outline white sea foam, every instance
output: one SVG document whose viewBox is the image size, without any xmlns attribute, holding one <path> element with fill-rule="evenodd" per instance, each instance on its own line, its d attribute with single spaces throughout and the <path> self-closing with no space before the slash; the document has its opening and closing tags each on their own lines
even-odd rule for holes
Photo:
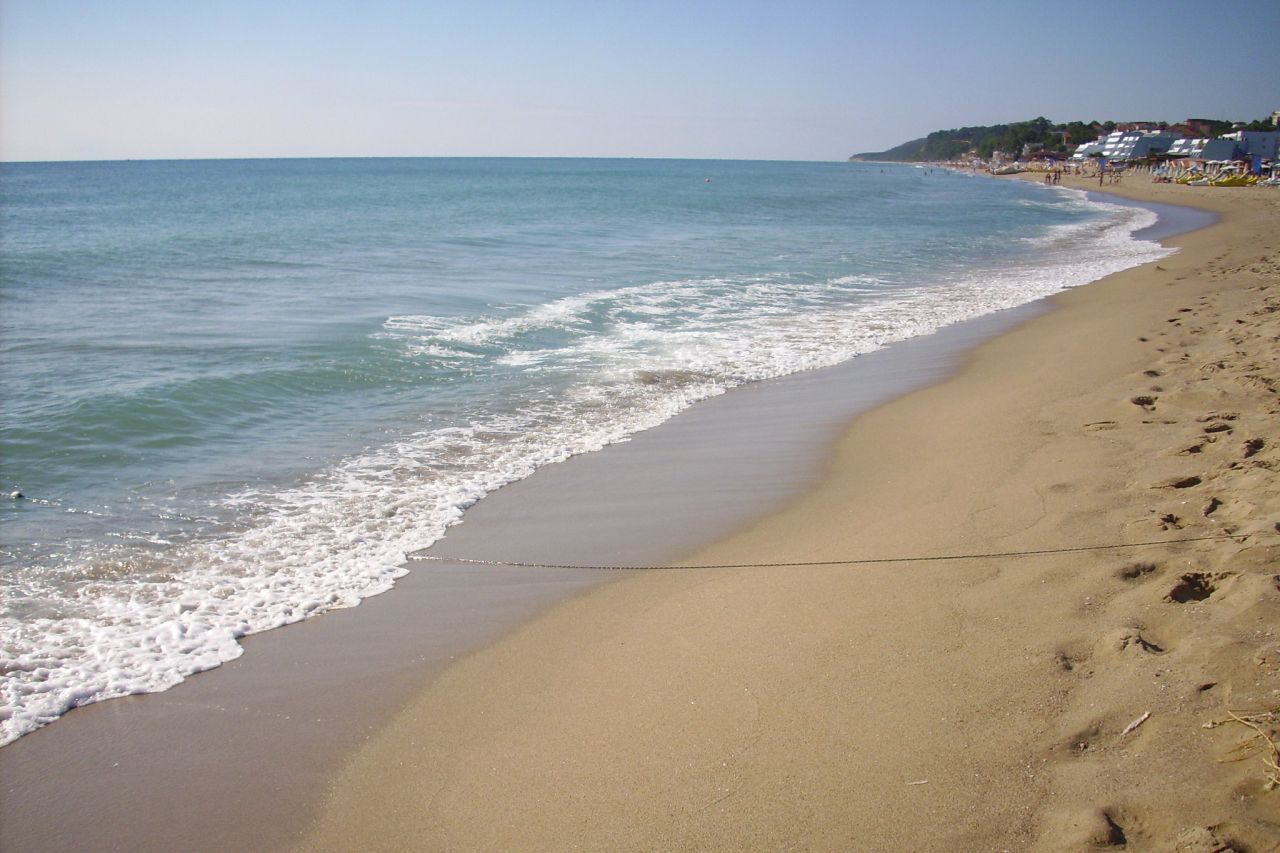
<svg viewBox="0 0 1280 853">
<path fill-rule="evenodd" d="M 173 548 L 125 585 L 110 577 L 86 580 L 58 618 L 6 619 L 2 625 L 0 742 L 7 742 L 88 701 L 169 688 L 187 676 L 239 656 L 239 638 L 357 602 L 388 589 L 403 574 L 406 555 L 430 545 L 482 496 L 545 465 L 600 448 L 663 422 L 691 404 L 741 384 L 828 365 L 960 321 L 1034 300 L 1168 254 L 1168 250 L 1129 237 L 1155 217 L 1144 210 L 1108 206 L 1108 221 L 1058 227 L 1036 240 L 1034 258 L 886 291 L 875 278 L 855 275 L 805 283 L 767 275 L 752 279 L 673 280 L 575 295 L 501 317 L 458 318 L 411 315 L 390 317 L 379 334 L 411 360 L 466 360 L 467 366 L 549 377 L 527 401 L 506 411 L 479 412 L 466 424 L 424 429 L 363 452 L 291 489 L 267 492 L 245 490 L 227 498 L 227 505 L 248 521 L 241 529 Z M 537 336 L 550 330 L 564 336 L 560 346 L 549 349 Z"/>
</svg>

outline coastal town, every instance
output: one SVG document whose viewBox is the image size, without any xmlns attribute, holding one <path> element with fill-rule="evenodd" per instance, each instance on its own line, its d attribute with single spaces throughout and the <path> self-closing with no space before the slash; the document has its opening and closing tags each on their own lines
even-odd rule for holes
<svg viewBox="0 0 1280 853">
<path fill-rule="evenodd" d="M 1046 151 L 1024 150 L 1016 158 L 1003 153 L 991 165 L 992 170 L 1001 174 L 1023 171 L 1044 172 L 1048 175 L 1065 171 L 1116 180 L 1125 173 L 1149 173 L 1153 181 L 1195 185 L 1230 186 L 1280 186 L 1280 171 L 1277 156 L 1280 145 L 1280 114 L 1279 110 L 1272 114 L 1273 131 L 1252 131 L 1239 129 L 1214 137 L 1205 135 L 1211 123 L 1203 119 L 1189 119 L 1172 127 L 1143 122 L 1124 125 L 1094 140 L 1080 144 L 1068 157 Z"/>
<path fill-rule="evenodd" d="M 995 174 L 1043 173 L 1048 184 L 1066 174 L 1096 178 L 1101 182 L 1115 183 L 1126 175 L 1147 174 L 1154 182 L 1219 186 L 1280 186 L 1280 109 L 1266 119 L 1253 122 L 1233 122 L 1191 117 L 1175 124 L 1145 121 L 1055 125 L 1042 118 L 1010 125 L 941 131 L 882 153 L 854 155 L 851 160 L 931 161 L 962 169 Z"/>
</svg>

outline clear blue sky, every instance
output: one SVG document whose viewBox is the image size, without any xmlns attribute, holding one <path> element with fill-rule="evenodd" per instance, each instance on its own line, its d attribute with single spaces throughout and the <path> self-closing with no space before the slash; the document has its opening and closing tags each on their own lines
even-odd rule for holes
<svg viewBox="0 0 1280 853">
<path fill-rule="evenodd" d="M 0 160 L 29 160 L 275 156 L 619 156 L 834 160 L 865 150 L 879 150 L 936 129 L 1046 117 L 1058 121 L 1104 119 L 1262 118 L 1280 107 L 1280 0 L 1246 0 L 1218 7 L 1200 0 L 918 2 L 914 0 L 757 2 L 753 0 L 460 2 L 168 0 L 0 0 Z"/>
</svg>

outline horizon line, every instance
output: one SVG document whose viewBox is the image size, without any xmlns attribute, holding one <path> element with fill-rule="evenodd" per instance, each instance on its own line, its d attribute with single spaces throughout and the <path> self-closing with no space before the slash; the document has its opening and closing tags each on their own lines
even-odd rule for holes
<svg viewBox="0 0 1280 853">
<path fill-rule="evenodd" d="M 0 158 L 0 165 L 16 165 L 94 163 L 237 161 L 306 160 L 399 159 L 539 160 L 662 160 L 712 162 L 784 162 L 809 163 L 846 162 L 848 158 L 777 158 L 706 156 L 617 155 L 498 155 L 494 154 L 476 155 L 368 155 L 341 154 L 337 155 L 242 155 L 220 156 L 153 156 L 102 158 L 65 158 L 11 160 Z"/>
</svg>

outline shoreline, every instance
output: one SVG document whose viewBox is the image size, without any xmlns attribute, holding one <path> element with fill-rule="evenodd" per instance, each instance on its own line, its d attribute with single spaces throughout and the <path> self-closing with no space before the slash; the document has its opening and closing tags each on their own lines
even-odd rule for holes
<svg viewBox="0 0 1280 853">
<path fill-rule="evenodd" d="M 591 585 L 620 579 L 614 572 L 546 571 L 419 561 L 395 589 L 352 608 L 245 638 L 246 655 L 164 691 L 86 705 L 0 750 L 0 845 L 24 850 L 65 849 L 93 836 L 107 849 L 156 850 L 201 847 L 282 847 L 308 826 L 324 787 L 343 759 L 456 657 L 484 647 Z M 617 562 L 661 563 L 732 530 L 799 494 L 818 477 L 823 454 L 853 415 L 952 372 L 963 351 L 1043 309 L 1039 301 L 901 342 L 838 366 L 749 385 L 703 402 L 668 422 L 600 452 L 574 457 L 496 492 L 470 510 L 468 524 L 455 527 L 434 549 L 437 553 L 587 562 L 606 556 Z M 94 780 L 110 778 L 129 788 L 127 799 Z"/>
<path fill-rule="evenodd" d="M 334 781 L 322 817 L 299 849 L 341 849 L 354 841 L 389 850 L 408 841 L 458 849 L 605 847 L 610 849 L 800 847 L 830 849 L 1066 849 L 1124 843 L 1143 849 L 1210 849 L 1233 842 L 1254 850 L 1280 822 L 1259 761 L 1218 765 L 1217 757 L 1246 747 L 1254 733 L 1218 724 L 1215 716 L 1249 703 L 1280 708 L 1279 647 L 1280 590 L 1275 589 L 1277 490 L 1268 477 L 1277 454 L 1264 425 L 1278 413 L 1263 331 L 1275 306 L 1277 197 L 1141 187 L 1106 187 L 1117 196 L 1204 206 L 1221 215 L 1219 224 L 1172 240 L 1179 254 L 1052 297 L 1056 309 L 976 347 L 952 377 L 859 416 L 839 440 L 819 483 L 782 509 L 691 556 L 703 565 L 865 559 L 887 555 L 972 553 L 1250 533 L 1248 543 L 1199 542 L 1122 552 L 1031 556 L 1012 567 L 991 559 L 957 563 L 642 573 L 579 595 L 445 671 L 359 751 Z"/>
<path fill-rule="evenodd" d="M 67 720 L 23 738 L 0 755 L 10 815 L 10 840 L 23 836 L 12 819 L 17 813 L 48 830 L 51 820 L 61 824 L 34 843 L 30 833 L 23 849 L 76 845 L 91 831 L 106 840 L 118 823 L 119 793 L 98 783 L 104 778 L 121 779 L 130 796 L 130 821 L 165 821 L 173 809 L 203 805 L 207 813 L 159 833 L 157 825 L 144 835 L 151 848 L 234 845 L 247 837 L 261 846 L 282 846 L 310 819 L 314 795 L 333 775 L 332 761 L 363 740 L 459 652 L 488 647 L 550 607 L 554 613 L 573 604 L 596 579 L 578 572 L 540 573 L 536 579 L 518 570 L 491 570 L 458 580 L 458 565 L 416 565 L 417 593 L 404 578 L 391 593 L 366 600 L 362 606 L 247 639 L 253 653 L 164 693 L 119 699 L 75 710 Z M 697 469 L 714 444 L 687 446 L 685 424 L 710 417 L 712 435 L 762 404 L 758 398 L 774 392 L 777 409 L 810 405 L 787 397 L 786 389 L 804 385 L 804 377 L 789 377 L 717 398 L 607 454 L 589 454 L 548 469 L 472 509 L 472 525 L 455 528 L 435 548 L 466 556 L 485 546 L 485 556 L 501 556 L 485 538 L 483 518 L 524 531 L 506 540 L 512 556 L 529 553 L 529 542 L 547 522 L 528 508 L 548 503 L 583 467 L 600 469 L 587 477 L 597 491 L 620 452 L 636 449 L 628 477 L 669 459 L 674 446 L 694 478 L 716 481 L 704 486 L 718 502 L 731 494 L 748 500 L 707 527 L 707 515 L 679 519 L 685 538 L 675 537 L 671 557 L 712 533 L 724 536 L 770 503 L 797 501 L 819 471 L 786 471 L 788 452 L 780 450 L 771 493 L 752 497 L 750 479 L 736 486 L 719 482 L 733 462 Z M 851 404 L 859 411 L 899 395 L 902 381 L 924 385 L 955 371 L 956 354 L 1043 309 L 1037 303 L 854 360 L 872 377 L 888 363 L 897 373 Z M 616 532 L 596 528 L 610 517 L 615 525 L 627 514 L 611 503 L 567 534 L 582 553 L 600 553 Z M 393 683 L 349 680 L 353 670 L 411 638 L 404 662 L 377 670 Z M 247 759 L 283 759 L 290 772 L 288 790 L 268 779 L 244 779 Z M 803 439 L 818 453 L 853 416 L 835 411 L 826 414 L 832 424 Z M 753 439 L 761 448 L 795 438 L 796 423 L 778 422 Z M 385 708 L 345 707 L 344 692 L 362 696 L 367 689 Z M 543 534 L 540 547 L 551 547 L 549 559 L 565 554 L 562 538 Z M 69 796 L 82 804 L 75 815 L 58 814 Z M 671 484 L 650 485 L 649 501 L 672 489 Z M 139 850 L 138 837 L 124 834 L 116 844 Z M 408 639 L 400 624 L 427 622 Z M 155 756 L 153 735 L 166 743 L 168 754 Z M 12 785 L 44 775 L 33 788 L 15 789 Z M 444 588 L 451 594 L 448 608 L 434 595 Z M 162 799 L 185 785 L 178 804 Z M 575 498 L 579 512 L 591 502 L 589 495 Z M 685 496 L 696 506 L 708 493 Z M 434 607 L 424 619 L 419 607 Z"/>
</svg>

